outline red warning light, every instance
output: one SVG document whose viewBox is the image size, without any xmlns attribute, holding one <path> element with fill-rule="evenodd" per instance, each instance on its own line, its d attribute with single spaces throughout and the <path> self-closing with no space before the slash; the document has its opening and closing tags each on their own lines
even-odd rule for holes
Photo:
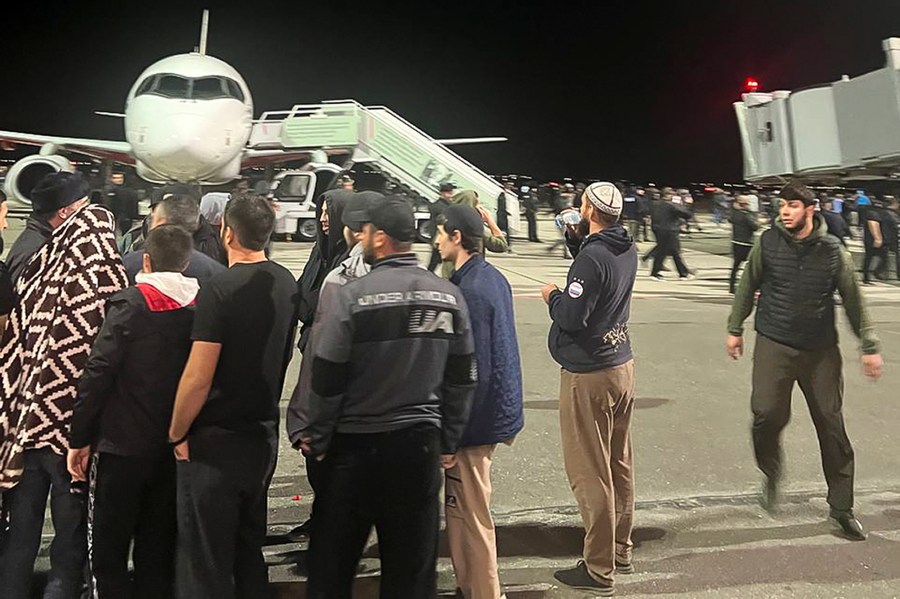
<svg viewBox="0 0 900 599">
<path fill-rule="evenodd" d="M 745 80 L 744 87 L 746 92 L 751 93 L 756 92 L 759 87 L 759 82 L 755 78 L 749 77 Z"/>
</svg>

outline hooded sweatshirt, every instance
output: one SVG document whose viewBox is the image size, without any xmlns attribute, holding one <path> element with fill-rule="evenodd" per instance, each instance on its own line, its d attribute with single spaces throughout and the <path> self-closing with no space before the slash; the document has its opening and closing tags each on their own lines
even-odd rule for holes
<svg viewBox="0 0 900 599">
<path fill-rule="evenodd" d="M 621 224 L 617 224 L 587 237 L 578 248 L 572 247 L 575 259 L 569 271 L 565 288 L 551 292 L 549 299 L 549 311 L 552 323 L 549 335 L 549 349 L 553 358 L 567 371 L 582 373 L 604 369 L 624 364 L 633 358 L 628 325 L 632 292 L 637 270 L 636 251 L 633 240 Z"/>
<path fill-rule="evenodd" d="M 301 324 L 301 329 L 298 346 L 302 353 L 308 343 L 309 331 L 315 317 L 320 288 L 326 275 L 346 258 L 348 250 L 343 236 L 342 213 L 347 202 L 354 193 L 342 190 L 331 190 L 324 193 L 316 206 L 317 240 L 304 269 L 297 282 L 299 294 L 298 317 Z M 323 230 L 320 219 L 323 205 L 327 206 L 330 224 L 328 234 Z"/>
<path fill-rule="evenodd" d="M 320 291 L 315 318 L 309 334 L 304 358 L 301 363 L 298 381 L 290 400 L 286 416 L 286 429 L 290 440 L 293 445 L 299 444 L 308 423 L 309 400 L 311 389 L 312 367 L 312 358 L 316 345 L 316 331 L 324 320 L 332 318 L 336 308 L 337 293 L 342 286 L 369 273 L 372 267 L 364 261 L 362 244 L 357 244 L 350 251 L 350 255 L 325 277 Z"/>
<path fill-rule="evenodd" d="M 173 272 L 137 274 L 137 284 L 118 293 L 110 299 L 107 315 L 94 344 L 78 387 L 69 438 L 71 447 L 77 448 L 91 445 L 102 452 L 128 456 L 160 457 L 168 454 L 167 436 L 177 387 L 190 351 L 195 299 L 199 288 L 197 280 Z"/>
</svg>

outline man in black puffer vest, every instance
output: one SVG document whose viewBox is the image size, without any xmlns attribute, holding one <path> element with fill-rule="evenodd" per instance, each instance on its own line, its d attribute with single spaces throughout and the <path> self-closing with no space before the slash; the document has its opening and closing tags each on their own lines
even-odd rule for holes
<svg viewBox="0 0 900 599">
<path fill-rule="evenodd" d="M 831 517 L 851 540 L 864 540 L 866 536 L 861 525 L 853 514 L 854 453 L 845 429 L 842 412 L 843 394 L 842 362 L 835 325 L 834 292 L 838 291 L 853 331 L 861 341 L 862 363 L 866 376 L 876 380 L 881 375 L 882 363 L 878 341 L 867 315 L 852 259 L 834 236 L 828 234 L 825 220 L 814 211 L 815 197 L 806 186 L 790 183 L 782 189 L 780 215 L 773 228 L 763 233 L 752 249 L 737 291 L 728 324 L 727 351 L 734 360 L 743 353 L 743 323 L 752 310 L 755 292 L 760 291 L 755 326 L 758 333 L 754 353 L 752 382 L 753 440 L 758 466 L 766 478 L 760 503 L 768 510 L 774 509 L 782 470 L 780 436 L 789 420 L 792 388 L 797 381 L 805 397 L 817 432 L 828 491 L 827 499 Z"/>
</svg>

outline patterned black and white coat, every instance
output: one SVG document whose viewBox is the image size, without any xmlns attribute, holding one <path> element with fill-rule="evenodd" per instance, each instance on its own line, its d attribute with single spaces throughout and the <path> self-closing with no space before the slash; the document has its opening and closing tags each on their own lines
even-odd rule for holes
<svg viewBox="0 0 900 599">
<path fill-rule="evenodd" d="M 51 448 L 56 454 L 65 455 L 68 450 L 68 431 L 78 384 L 95 338 L 103 321 L 107 299 L 129 284 L 116 246 L 114 216 L 102 206 L 85 206 L 57 228 L 24 269 L 16 284 L 19 302 L 10 315 L 0 341 L 0 492 L 13 488 L 22 477 L 24 449 Z"/>
</svg>

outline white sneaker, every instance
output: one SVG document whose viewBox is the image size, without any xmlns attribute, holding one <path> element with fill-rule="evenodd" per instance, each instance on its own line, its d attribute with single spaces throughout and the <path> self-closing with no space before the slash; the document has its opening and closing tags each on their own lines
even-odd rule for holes
<svg viewBox="0 0 900 599">
<path fill-rule="evenodd" d="M 665 281 L 665 280 L 662 276 L 658 275 L 650 275 L 650 279 L 661 282 Z"/>
<path fill-rule="evenodd" d="M 683 276 L 680 277 L 681 280 L 693 280 L 697 278 L 695 274 L 693 273 L 688 273 L 687 275 Z"/>
</svg>

